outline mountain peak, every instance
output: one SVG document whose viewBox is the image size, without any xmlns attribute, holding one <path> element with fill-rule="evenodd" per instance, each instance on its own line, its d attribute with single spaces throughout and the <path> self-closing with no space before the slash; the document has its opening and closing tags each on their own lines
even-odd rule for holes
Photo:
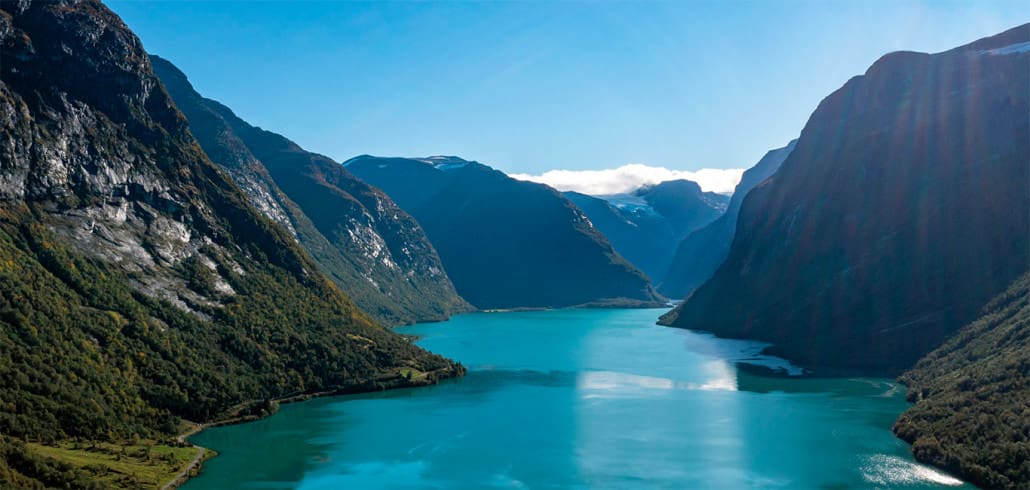
<svg viewBox="0 0 1030 490">
<path fill-rule="evenodd" d="M 656 194 L 675 193 L 688 193 L 694 195 L 700 195 L 702 192 L 702 188 L 697 182 L 686 179 L 678 179 L 660 182 L 656 184 L 644 185 L 632 193 L 639 196 L 644 196 Z"/>
<path fill-rule="evenodd" d="M 939 54 L 896 52 L 879 59 L 863 76 L 854 77 L 822 101 L 807 122 L 796 145 L 773 178 L 752 190 L 741 205 L 734 239 L 726 260 L 670 319 L 682 327 L 699 324 L 718 335 L 755 337 L 775 344 L 774 351 L 811 366 L 860 369 L 892 374 L 924 355 L 958 327 L 973 319 L 983 304 L 1030 264 L 1028 241 L 1030 198 L 1027 185 L 1030 76 L 1024 56 L 977 55 L 985 50 L 1010 50 L 1030 40 L 1030 24 Z"/>
<path fill-rule="evenodd" d="M 1026 23 L 995 35 L 983 38 L 963 46 L 956 48 L 950 51 L 976 51 L 982 54 L 1007 54 L 1011 52 L 1027 52 L 1027 45 L 1030 44 L 1030 23 Z"/>
<path fill-rule="evenodd" d="M 677 244 L 691 232 L 717 219 L 727 206 L 730 197 L 720 194 L 702 192 L 700 185 L 690 180 L 678 179 L 643 186 L 631 192 L 593 196 L 569 191 L 563 193 L 585 213 L 595 227 L 607 236 L 617 251 L 653 279 L 660 278 L 666 271 L 673 257 Z"/>
<path fill-rule="evenodd" d="M 211 160 L 226 170 L 259 211 L 291 231 L 295 239 L 359 306 L 384 323 L 390 325 L 442 319 L 464 307 L 442 269 L 439 257 L 417 223 L 380 191 L 360 181 L 332 159 L 305 150 L 284 136 L 252 126 L 238 117 L 231 109 L 196 92 L 181 71 L 169 62 L 155 56 L 152 62 L 156 73 L 189 121 L 191 131 Z"/>
<path fill-rule="evenodd" d="M 440 255 L 446 270 L 460 294 L 479 308 L 558 307 L 588 304 L 656 304 L 660 301 L 644 275 L 615 252 L 606 238 L 595 230 L 575 205 L 547 186 L 516 180 L 485 165 L 455 157 L 440 156 L 413 159 L 397 158 L 357 158 L 349 161 L 349 169 L 359 178 L 382 189 L 421 223 Z M 447 171 L 455 168 L 467 168 L 463 171 Z"/>
</svg>

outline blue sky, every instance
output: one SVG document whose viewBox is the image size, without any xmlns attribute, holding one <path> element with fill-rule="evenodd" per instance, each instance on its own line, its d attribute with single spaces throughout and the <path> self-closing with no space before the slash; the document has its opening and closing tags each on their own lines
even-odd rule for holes
<svg viewBox="0 0 1030 490">
<path fill-rule="evenodd" d="M 941 51 L 1030 21 L 1030 9 L 1025 2 L 873 1 L 766 1 L 736 2 L 310 2 L 108 1 L 142 40 L 146 49 L 178 64 L 201 93 L 226 104 L 251 123 L 281 133 L 307 148 L 341 160 L 363 153 L 394 156 L 456 155 L 485 162 L 508 172 L 539 173 L 551 169 L 601 169 L 636 163 L 686 170 L 745 167 L 796 136 L 819 100 L 885 53 L 894 50 Z"/>
</svg>

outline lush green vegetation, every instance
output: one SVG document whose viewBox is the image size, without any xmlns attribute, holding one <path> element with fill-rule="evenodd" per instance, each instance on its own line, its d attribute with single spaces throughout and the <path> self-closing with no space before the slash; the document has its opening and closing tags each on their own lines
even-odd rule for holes
<svg viewBox="0 0 1030 490">
<path fill-rule="evenodd" d="M 206 322 L 178 308 L 134 292 L 121 273 L 106 264 L 71 253 L 40 224 L 11 222 L 21 214 L 6 212 L 0 231 L 0 346 L 0 433 L 49 444 L 74 438 L 124 443 L 140 437 L 167 438 L 178 430 L 180 418 L 207 422 L 225 416 L 228 408 L 250 400 L 263 400 L 306 391 L 375 389 L 414 383 L 430 383 L 453 372 L 447 360 L 426 354 L 405 339 L 378 328 L 325 284 L 324 296 L 313 294 L 284 271 L 263 271 L 254 263 L 232 281 L 237 293 Z M 8 461 L 9 473 L 40 476 L 43 467 L 57 473 L 67 468 L 27 455 Z M 15 452 L 22 455 L 36 452 L 32 447 Z"/>
<path fill-rule="evenodd" d="M 28 444 L 20 440 L 0 435 L 0 483 L 5 488 L 28 489 L 61 488 L 71 488 L 91 490 L 108 488 L 112 485 L 106 485 L 96 480 L 93 474 L 85 468 L 44 456 L 35 451 L 30 450 Z"/>
<path fill-rule="evenodd" d="M 11 222 L 11 212 L 0 226 L 0 286 L 0 323 L 4 330 L 0 373 L 3 410 L 0 414 L 0 433 L 50 441 L 67 437 L 112 438 L 175 432 L 179 417 L 203 421 L 218 417 L 225 408 L 247 400 L 279 397 L 287 394 L 376 380 L 403 359 L 428 371 L 448 368 L 448 361 L 426 354 L 403 338 L 377 327 L 325 282 L 316 288 L 305 287 L 292 275 L 280 269 L 263 269 L 261 262 L 246 262 L 241 275 L 220 263 L 220 271 L 229 276 L 238 294 L 226 300 L 224 307 L 209 309 L 210 321 L 134 291 L 121 273 L 107 264 L 72 253 L 40 224 Z"/>
<path fill-rule="evenodd" d="M 38 2 L 22 5 L 0 4 L 4 75 L 0 83 L 0 112 L 14 116 L 0 119 L 0 181 L 0 346 L 0 488 L 146 486 L 180 461 L 176 452 L 156 447 L 141 455 L 138 440 L 151 440 L 168 445 L 185 421 L 201 422 L 258 415 L 275 406 L 269 400 L 307 393 L 353 392 L 432 383 L 440 377 L 459 374 L 462 368 L 379 326 L 329 281 L 286 231 L 253 208 L 238 187 L 205 156 L 150 68 L 137 38 L 100 2 Z"/>
<path fill-rule="evenodd" d="M 71 488 L 100 489 L 107 488 L 156 489 L 171 481 L 199 455 L 202 460 L 213 456 L 214 452 L 182 444 L 161 444 L 151 440 L 126 441 L 123 445 L 103 442 L 70 440 L 50 445 L 26 442 L 0 435 L 0 481 L 20 489 L 47 488 Z"/>
<path fill-rule="evenodd" d="M 53 446 L 31 443 L 27 445 L 32 452 L 41 456 L 71 465 L 77 470 L 89 475 L 92 480 L 106 486 L 132 488 L 158 488 L 172 480 L 199 455 L 200 448 L 182 445 L 178 446 L 156 444 L 152 441 L 142 441 L 138 443 L 118 444 L 69 441 Z M 202 457 L 209 453 L 205 450 Z"/>
<path fill-rule="evenodd" d="M 1025 274 L 986 307 L 983 316 L 963 329 L 941 347 L 926 356 L 899 380 L 909 386 L 908 398 L 916 404 L 899 418 L 894 428 L 896 434 L 913 445 L 913 452 L 918 460 L 940 466 L 984 488 L 1027 488 L 1030 484 L 1030 274 Z"/>
</svg>

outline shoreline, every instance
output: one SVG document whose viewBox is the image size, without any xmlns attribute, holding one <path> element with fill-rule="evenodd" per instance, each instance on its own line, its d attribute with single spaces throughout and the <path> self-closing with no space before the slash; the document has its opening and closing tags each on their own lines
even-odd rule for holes
<svg viewBox="0 0 1030 490">
<path fill-rule="evenodd" d="M 396 389 L 431 386 L 444 380 L 460 377 L 466 375 L 466 369 L 457 363 L 453 368 L 441 369 L 427 374 L 439 374 L 445 372 L 457 372 L 448 376 L 440 377 L 431 382 L 424 379 L 409 380 L 401 376 L 392 376 L 390 381 L 415 381 L 411 383 L 403 383 L 384 388 L 369 388 L 376 385 L 376 381 L 365 381 L 338 388 L 309 393 L 299 393 L 271 400 L 246 402 L 233 407 L 230 411 L 229 417 L 191 427 L 179 436 L 184 441 L 208 428 L 239 424 L 258 420 L 275 415 L 278 411 L 278 404 L 300 402 L 322 397 L 348 395 Z M 846 378 L 855 375 L 848 373 L 805 369 L 803 374 L 789 374 L 783 370 L 761 364 L 752 364 L 743 359 L 726 359 L 735 365 L 737 369 L 762 377 L 775 378 Z M 211 450 L 197 445 L 189 444 L 200 452 L 215 453 L 207 458 L 199 458 L 198 465 L 188 467 L 183 470 L 184 476 L 181 481 L 168 483 L 160 489 L 177 488 L 202 472 L 204 461 L 218 455 Z M 973 483 L 960 477 L 954 472 L 935 464 L 915 458 L 911 450 L 912 444 L 891 431 L 895 439 L 906 442 L 909 449 L 908 453 L 915 461 L 968 485 Z M 261 405 L 274 406 L 275 410 L 258 415 L 254 414 L 238 415 L 240 413 Z M 715 338 L 730 340 L 749 340 L 720 337 L 711 332 L 692 329 L 684 329 L 691 331 L 710 335 Z M 904 390 L 909 387 L 895 379 L 885 378 L 891 380 Z M 859 377 L 874 376 L 881 379 L 885 377 L 865 374 Z"/>
<path fill-rule="evenodd" d="M 427 324 L 445 323 L 456 316 L 481 313 L 485 314 L 496 313 L 530 312 L 570 310 L 639 309 L 671 309 L 681 302 L 680 300 L 663 302 L 657 301 L 630 300 L 623 304 L 617 299 L 613 301 L 602 300 L 567 306 L 535 306 L 500 308 L 473 308 L 463 311 L 454 313 L 440 318 L 414 321 L 409 323 L 387 325 L 388 330 L 393 330 Z"/>
<path fill-rule="evenodd" d="M 257 421 L 273 416 L 278 413 L 280 405 L 302 402 L 318 398 L 352 395 L 382 391 L 433 386 L 444 380 L 463 377 L 468 370 L 458 362 L 451 367 L 424 373 L 418 379 L 408 379 L 399 374 L 391 377 L 360 381 L 349 385 L 314 392 L 290 394 L 282 397 L 264 400 L 252 400 L 240 403 L 227 409 L 226 416 L 204 423 L 198 423 L 182 420 L 189 428 L 175 436 L 177 442 L 198 449 L 198 456 L 170 481 L 161 485 L 160 490 L 172 490 L 180 487 L 202 472 L 204 463 L 218 455 L 218 451 L 188 442 L 190 438 L 208 429 Z M 240 415 L 246 411 L 261 408 L 261 413 Z"/>
<path fill-rule="evenodd" d="M 600 310 L 623 309 L 665 309 L 672 308 L 674 305 L 658 302 L 645 302 L 641 301 L 627 304 L 613 303 L 600 301 L 569 306 L 547 307 L 521 307 L 503 308 L 483 309 L 471 311 L 463 314 L 485 313 L 483 314 L 502 313 L 531 312 L 573 310 Z"/>
<path fill-rule="evenodd" d="M 932 460 L 925 460 L 916 455 L 914 448 L 914 441 L 909 441 L 899 435 L 894 429 L 901 417 L 915 406 L 915 402 L 909 400 L 908 393 L 910 386 L 901 380 L 899 374 L 841 368 L 812 366 L 796 364 L 788 358 L 777 355 L 773 349 L 775 345 L 762 340 L 720 336 L 710 331 L 656 323 L 656 325 L 668 328 L 675 328 L 710 335 L 716 338 L 731 340 L 743 340 L 767 343 L 766 347 L 762 348 L 759 354 L 766 355 L 783 359 L 802 370 L 800 374 L 793 375 L 783 370 L 760 364 L 754 364 L 739 360 L 734 362 L 737 369 L 753 375 L 772 378 L 823 379 L 861 377 L 874 377 L 888 379 L 902 388 L 905 392 L 905 400 L 908 405 L 907 409 L 896 416 L 890 430 L 894 437 L 908 445 L 910 455 L 918 462 L 939 471 L 968 485 L 976 487 L 971 481 L 964 479 L 950 468 L 939 464 Z"/>
<path fill-rule="evenodd" d="M 264 400 L 251 400 L 234 405 L 226 410 L 225 415 L 209 422 L 201 423 L 183 420 L 188 429 L 174 436 L 177 442 L 198 449 L 198 457 L 188 465 L 172 480 L 162 485 L 160 490 L 172 490 L 180 487 L 199 474 L 203 469 L 203 464 L 218 455 L 218 451 L 188 442 L 189 438 L 211 428 L 247 423 L 273 416 L 277 413 L 280 405 L 306 401 L 317 398 L 352 395 L 399 389 L 417 388 L 435 385 L 444 380 L 463 377 L 467 373 L 467 369 L 459 363 L 455 363 L 453 368 L 424 373 L 421 379 L 407 379 L 400 375 L 358 382 L 345 386 L 313 392 L 291 394 L 281 397 Z M 592 304 L 586 304 L 560 308 L 532 307 L 505 309 L 475 309 L 458 314 L 519 312 L 522 311 L 548 311 L 566 309 L 608 309 L 622 307 Z M 451 315 L 444 319 L 422 321 L 411 324 L 392 326 L 391 330 L 422 324 L 444 323 L 456 315 Z M 667 304 L 659 305 L 650 304 L 626 307 L 632 309 L 658 309 L 671 307 Z M 260 413 L 240 415 L 242 412 L 260 408 Z M 413 341 L 420 340 L 419 336 L 401 333 Z M 405 384 L 397 384 L 402 380 Z"/>
<path fill-rule="evenodd" d="M 701 334 L 709 335 L 715 338 L 733 341 L 747 341 L 768 344 L 756 353 L 759 355 L 782 359 L 803 371 L 801 375 L 786 375 L 791 377 L 820 378 L 874 377 L 891 379 L 897 382 L 899 377 L 903 372 L 897 372 L 890 370 L 882 370 L 855 368 L 844 368 L 829 366 L 818 366 L 798 363 L 776 352 L 776 345 L 766 340 L 750 338 L 720 335 L 710 330 L 677 326 L 661 323 L 660 319 L 655 324 L 662 327 L 689 331 Z M 774 377 L 785 376 L 781 374 L 776 374 L 776 370 L 771 369 L 769 376 Z M 761 364 L 751 364 L 759 369 L 761 369 Z"/>
</svg>

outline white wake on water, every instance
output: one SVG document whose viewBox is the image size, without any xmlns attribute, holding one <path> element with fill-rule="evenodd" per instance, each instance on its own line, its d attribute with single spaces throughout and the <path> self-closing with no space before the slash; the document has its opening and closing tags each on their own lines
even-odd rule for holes
<svg viewBox="0 0 1030 490">
<path fill-rule="evenodd" d="M 869 457 L 862 469 L 863 477 L 870 483 L 878 485 L 916 484 L 929 482 L 947 486 L 961 486 L 964 482 L 947 474 L 920 464 L 907 461 L 899 457 L 879 454 Z"/>
</svg>

